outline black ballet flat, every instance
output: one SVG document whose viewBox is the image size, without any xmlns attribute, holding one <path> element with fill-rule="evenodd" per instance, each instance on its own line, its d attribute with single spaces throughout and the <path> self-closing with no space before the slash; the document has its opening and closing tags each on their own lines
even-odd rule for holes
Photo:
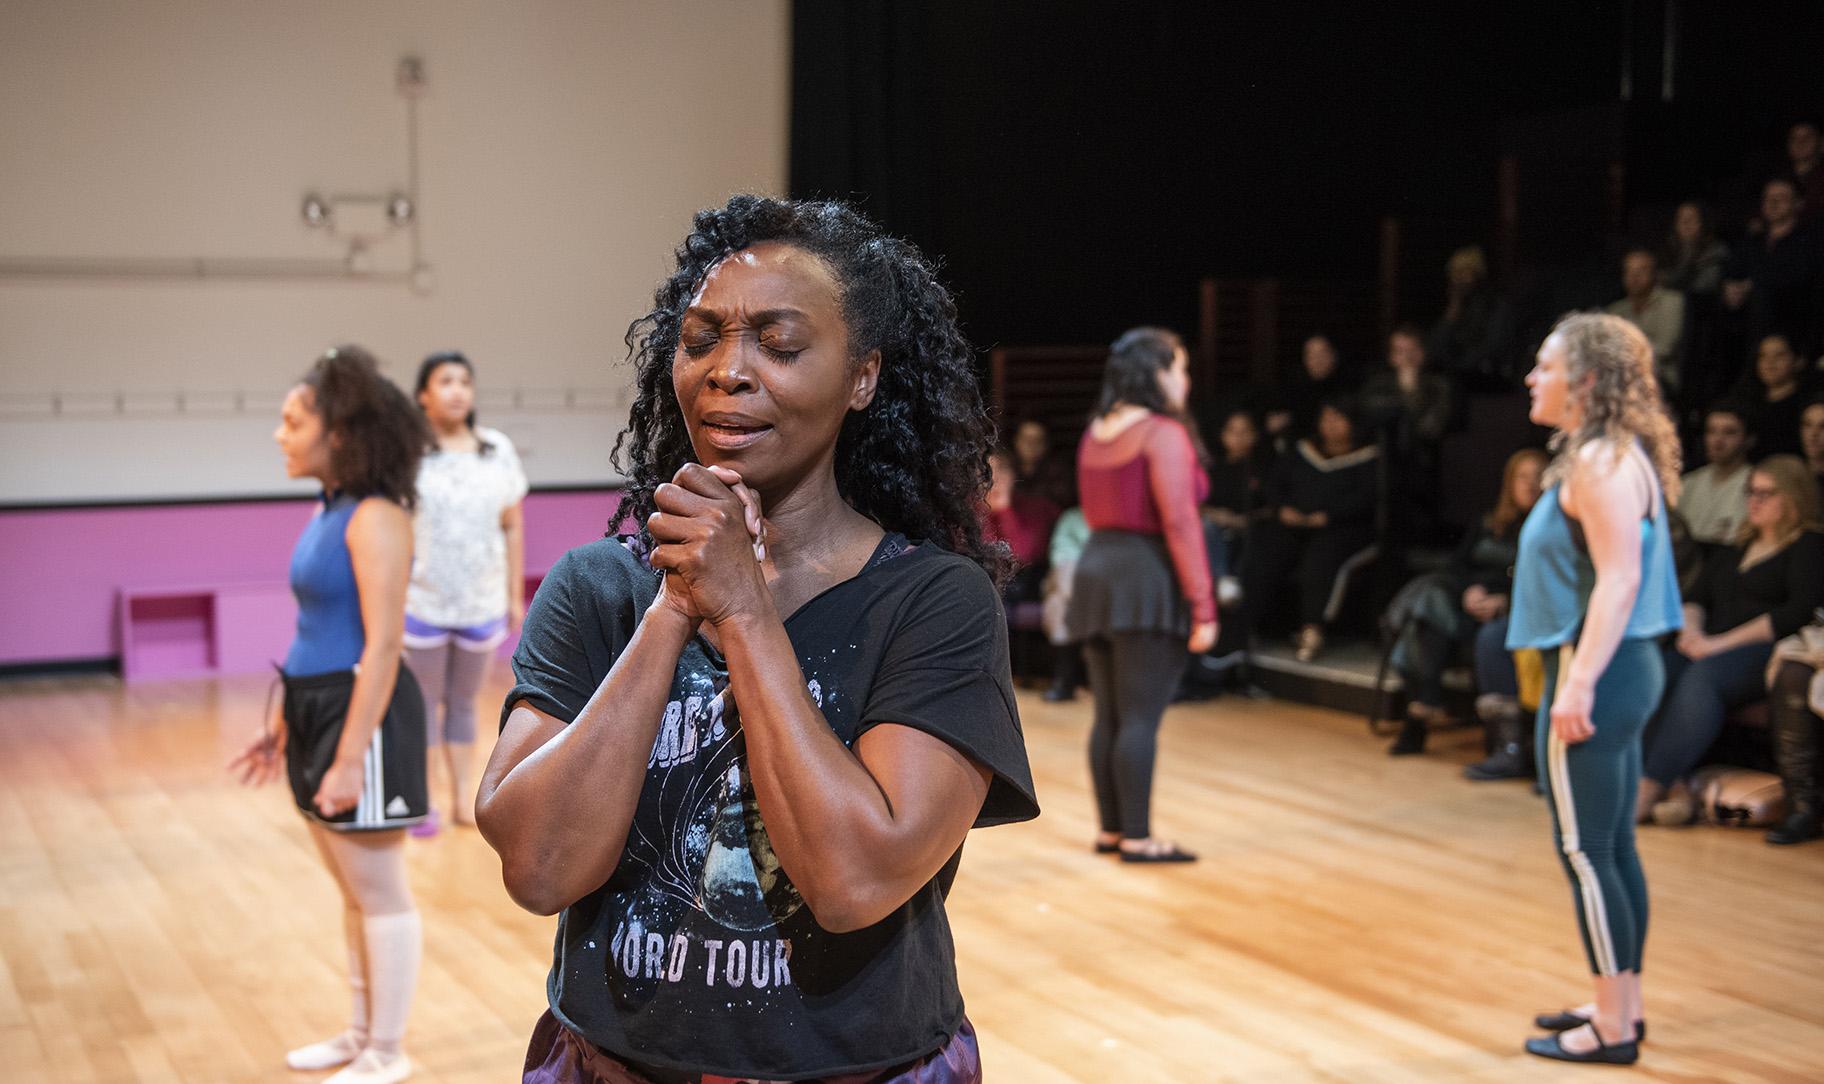
<svg viewBox="0 0 1824 1084">
<path fill-rule="evenodd" d="M 1535 1027 L 1556 1033 L 1569 1030 L 1591 1023 L 1590 1019 L 1568 1011 L 1537 1015 L 1534 1020 Z M 1647 1028 L 1643 1018 L 1635 1023 L 1636 1031 L 1635 1041 L 1640 1042 L 1646 1040 Z"/>
<path fill-rule="evenodd" d="M 1187 863 L 1197 861 L 1197 854 L 1180 849 L 1175 844 L 1164 850 L 1156 852 L 1120 850 L 1120 860 L 1125 863 Z"/>
<path fill-rule="evenodd" d="M 1597 1045 L 1593 1050 L 1582 1053 L 1571 1052 L 1562 1045 L 1563 1031 L 1544 1037 L 1526 1039 L 1524 1046 L 1525 1052 L 1548 1059 L 1575 1063 L 1633 1065 L 1639 1058 L 1638 1041 L 1632 1040 L 1612 1044 L 1605 1043 L 1599 1031 L 1592 1024 L 1591 1031 Z"/>
</svg>

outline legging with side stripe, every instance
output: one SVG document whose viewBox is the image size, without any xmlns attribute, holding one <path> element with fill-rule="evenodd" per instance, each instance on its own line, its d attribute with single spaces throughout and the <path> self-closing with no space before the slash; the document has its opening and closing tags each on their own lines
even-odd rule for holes
<svg viewBox="0 0 1824 1084">
<path fill-rule="evenodd" d="M 1591 972 L 1604 977 L 1640 970 L 1649 914 L 1648 890 L 1635 845 L 1634 816 L 1642 762 L 1642 733 L 1665 688 L 1663 660 L 1657 645 L 1650 639 L 1623 640 L 1596 685 L 1591 716 L 1596 732 L 1583 743 L 1568 745 L 1551 733 L 1550 712 L 1554 695 L 1570 668 L 1573 646 L 1542 652 L 1546 679 L 1536 730 L 1536 755 L 1551 812 L 1558 852 L 1569 881 Z"/>
</svg>

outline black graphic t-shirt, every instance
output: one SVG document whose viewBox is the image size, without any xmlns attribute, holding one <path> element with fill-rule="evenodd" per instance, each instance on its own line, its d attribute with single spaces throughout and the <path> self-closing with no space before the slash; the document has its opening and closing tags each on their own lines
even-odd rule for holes
<svg viewBox="0 0 1824 1084">
<path fill-rule="evenodd" d="M 963 1010 L 944 902 L 962 851 L 894 913 L 872 927 L 837 935 L 818 926 L 770 846 L 748 774 L 744 737 L 723 661 L 701 637 L 692 639 L 679 661 L 624 854 L 608 882 L 561 914 L 547 996 L 558 1020 L 610 1053 L 650 1065 L 734 1076 L 790 1078 L 839 1074 L 898 1064 L 941 1047 L 960 1024 Z M 1038 814 L 1010 679 L 1005 622 L 993 583 L 973 561 L 889 533 L 862 572 L 813 598 L 785 621 L 808 690 L 836 735 L 848 746 L 879 722 L 910 726 L 943 739 L 994 773 L 976 827 L 1030 819 Z M 526 617 L 505 712 L 520 701 L 572 722 L 610 670 L 657 591 L 657 576 L 617 540 L 607 539 L 567 552 L 544 580 Z"/>
</svg>

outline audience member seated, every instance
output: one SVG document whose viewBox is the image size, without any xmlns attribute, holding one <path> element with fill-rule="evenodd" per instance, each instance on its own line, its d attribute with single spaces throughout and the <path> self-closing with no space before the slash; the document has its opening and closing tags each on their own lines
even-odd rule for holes
<svg viewBox="0 0 1824 1084">
<path fill-rule="evenodd" d="M 1046 566 L 1047 546 L 1061 509 L 1052 501 L 1038 493 L 1026 492 L 1017 484 L 1012 453 L 998 449 L 990 455 L 991 483 L 987 493 L 983 529 L 985 540 L 1006 542 L 1016 563 L 1016 571 L 1003 590 L 1003 599 L 1009 604 L 1038 600 Z"/>
<path fill-rule="evenodd" d="M 1011 448 L 1017 486 L 1024 492 L 1045 497 L 1061 509 L 1076 505 L 1074 467 L 1067 456 L 1056 454 L 1052 449 L 1047 426 L 1035 419 L 1026 419 L 1017 423 L 1013 430 Z"/>
<path fill-rule="evenodd" d="M 1707 464 L 1688 473 L 1682 478 L 1681 493 L 1676 504 L 1692 538 L 1708 548 L 1734 543 L 1746 521 L 1749 456 L 1755 440 L 1748 428 L 1746 409 L 1739 403 L 1725 401 L 1709 408 L 1704 419 L 1704 447 Z"/>
<path fill-rule="evenodd" d="M 1816 396 L 1817 379 L 1800 358 L 1792 338 L 1784 334 L 1769 334 L 1759 341 L 1753 373 L 1745 375 L 1735 394 L 1743 403 L 1748 415 L 1747 422 L 1756 439 L 1754 453 L 1757 458 L 1778 454 L 1801 455 L 1800 420 L 1805 406 Z"/>
<path fill-rule="evenodd" d="M 1352 401 L 1342 398 L 1326 402 L 1319 410 L 1316 437 L 1296 443 L 1293 452 L 1276 462 L 1268 479 L 1263 507 L 1268 512 L 1253 526 L 1243 569 L 1243 607 L 1249 633 L 1258 632 L 1262 618 L 1273 612 L 1288 578 L 1296 585 L 1298 621 L 1297 656 L 1302 662 L 1314 658 L 1323 646 L 1325 611 L 1333 585 L 1346 560 L 1373 542 L 1378 446 L 1360 444 Z"/>
<path fill-rule="evenodd" d="M 1399 593 L 1393 607 L 1401 612 L 1391 663 L 1402 678 L 1408 698 L 1405 721 L 1389 752 L 1394 756 L 1422 753 L 1431 726 L 1445 718 L 1442 681 L 1444 670 L 1463 649 L 1473 643 L 1478 693 L 1477 710 L 1489 731 L 1491 757 L 1470 769 L 1472 778 L 1491 779 L 1530 774 L 1530 751 L 1517 698 L 1518 690 L 1512 657 L 1505 648 L 1507 613 L 1520 528 L 1539 497 L 1547 456 L 1537 449 L 1523 449 L 1508 457 L 1495 509 L 1463 540 L 1447 569 L 1420 576 Z"/>
<path fill-rule="evenodd" d="M 1711 213 L 1697 201 L 1685 201 L 1675 211 L 1671 231 L 1658 255 L 1657 264 L 1661 287 L 1682 293 L 1690 303 L 1700 299 L 1714 300 L 1720 295 L 1724 270 L 1731 256 L 1728 247 L 1717 238 Z"/>
<path fill-rule="evenodd" d="M 1652 348 L 1656 370 L 1662 389 L 1669 396 L 1675 396 L 1681 387 L 1681 349 L 1686 317 L 1685 297 L 1680 293 L 1659 285 L 1656 256 L 1645 247 L 1628 250 L 1623 259 L 1622 274 L 1623 298 L 1608 306 L 1606 311 L 1629 321 L 1642 331 Z"/>
<path fill-rule="evenodd" d="M 1363 419 L 1390 459 L 1392 531 L 1402 540 L 1421 541 L 1432 539 L 1438 532 L 1437 511 L 1441 502 L 1439 446 L 1455 410 L 1453 387 L 1447 377 L 1427 370 L 1426 346 L 1415 327 L 1404 325 L 1394 330 L 1388 339 L 1388 367 L 1369 378 L 1360 397 Z"/>
<path fill-rule="evenodd" d="M 1085 678 L 1080 647 L 1070 639 L 1066 621 L 1076 565 L 1090 534 L 1090 529 L 1081 509 L 1075 507 L 1064 510 L 1054 526 L 1048 550 L 1049 567 L 1043 587 L 1042 623 L 1053 649 L 1052 683 L 1042 696 L 1048 702 L 1070 701 Z"/>
<path fill-rule="evenodd" d="M 1760 235 L 1748 239 L 1734 255 L 1725 275 L 1722 298 L 1725 308 L 1745 316 L 1748 341 L 1757 341 L 1776 332 L 1784 333 L 1795 346 L 1808 351 L 1814 344 L 1814 311 L 1821 270 L 1820 252 L 1813 231 L 1798 222 L 1799 197 L 1792 181 L 1777 177 L 1764 185 L 1761 205 L 1763 229 Z"/>
<path fill-rule="evenodd" d="M 1800 442 L 1802 458 L 1820 486 L 1824 489 L 1824 399 L 1814 398 L 1805 405 L 1800 417 Z"/>
<path fill-rule="evenodd" d="M 1042 603 L 1048 541 L 1061 509 L 1043 495 L 1024 491 L 1017 483 L 1012 453 L 998 449 L 990 455 L 991 483 L 986 495 L 982 534 L 986 541 L 1007 543 L 1015 562 L 1015 572 L 1000 591 L 1009 626 L 1010 648 L 1015 678 L 1030 679 L 1044 666 L 1027 648 L 1033 639 L 1032 625 L 1019 621 L 1021 604 Z"/>
<path fill-rule="evenodd" d="M 1768 842 L 1788 846 L 1824 836 L 1824 781 L 1819 772 L 1824 766 L 1824 742 L 1824 692 L 1824 622 L 1816 621 L 1777 643 L 1770 669 L 1769 704 L 1776 759 L 1782 782 L 1787 813 L 1784 821 L 1767 832 Z"/>
<path fill-rule="evenodd" d="M 1685 296 L 1687 321 L 1686 334 L 1682 345 L 1681 384 L 1678 400 L 1687 410 L 1703 406 L 1722 395 L 1735 378 L 1741 360 L 1739 342 L 1723 335 L 1721 293 L 1723 274 L 1731 252 L 1716 236 L 1714 222 L 1708 209 L 1693 200 L 1680 205 L 1674 215 L 1672 229 L 1657 259 L 1662 287 L 1680 292 Z M 1679 422 L 1682 429 L 1692 420 L 1681 415 Z M 1727 359 L 1721 356 L 1726 349 L 1735 353 Z"/>
<path fill-rule="evenodd" d="M 1447 301 L 1445 310 L 1431 332 L 1427 347 L 1437 367 L 1465 387 L 1474 390 L 1504 390 L 1514 386 L 1512 347 L 1512 315 L 1509 306 L 1498 296 L 1489 281 L 1486 259 L 1480 246 L 1467 246 L 1454 252 L 1447 263 Z"/>
<path fill-rule="evenodd" d="M 1218 576 L 1218 604 L 1232 602 L 1235 588 L 1231 577 L 1242 564 L 1249 527 L 1262 516 L 1263 489 L 1272 457 L 1263 451 L 1253 414 L 1237 407 L 1223 417 L 1219 433 L 1220 452 L 1208 470 L 1210 490 L 1203 507 L 1213 575 Z"/>
<path fill-rule="evenodd" d="M 1729 711 L 1766 696 L 1766 671 L 1775 642 L 1805 626 L 1824 599 L 1824 549 L 1818 489 L 1801 461 L 1791 456 L 1772 456 L 1756 465 L 1750 477 L 1748 522 L 1738 543 L 1712 556 L 1685 602 L 1685 626 L 1666 653 L 1667 681 L 1663 701 L 1643 740 L 1643 771 L 1636 815 L 1643 821 L 1660 816 L 1654 809 L 1673 785 L 1685 779 L 1698 765 L 1722 729 Z"/>
<path fill-rule="evenodd" d="M 1808 224 L 1817 220 L 1824 211 L 1824 144 L 1820 138 L 1820 128 L 1817 120 L 1806 118 L 1791 124 L 1787 134 L 1788 170 L 1784 177 L 1792 182 L 1801 202 L 1799 215 L 1801 222 Z"/>
<path fill-rule="evenodd" d="M 1318 332 L 1306 338 L 1303 344 L 1299 369 L 1272 389 L 1265 414 L 1265 427 L 1275 452 L 1288 450 L 1295 441 L 1311 436 L 1319 407 L 1324 401 L 1354 391 L 1354 382 L 1342 366 L 1337 350 L 1327 335 Z"/>
</svg>

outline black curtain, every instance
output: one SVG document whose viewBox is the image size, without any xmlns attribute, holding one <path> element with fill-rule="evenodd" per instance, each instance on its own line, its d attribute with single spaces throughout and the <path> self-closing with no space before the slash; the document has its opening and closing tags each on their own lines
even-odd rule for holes
<svg viewBox="0 0 1824 1084">
<path fill-rule="evenodd" d="M 795 196 L 845 196 L 943 262 L 977 344 L 1106 343 L 1127 326 L 1156 322 L 1194 332 L 1196 279 L 1207 273 L 1369 280 L 1377 267 L 1377 218 L 1386 212 L 1445 221 L 1448 243 L 1491 243 L 1501 136 L 1520 118 L 1582 111 L 1617 101 L 1627 7 L 1621 0 L 1547 0 L 1487 5 L 1370 5 L 1334 0 L 1130 4 L 1085 0 L 986 3 L 973 0 L 795 0 L 790 188 Z M 1767 82 L 1764 60 L 1801 47 L 1780 29 L 1787 8 L 1681 0 L 1690 17 L 1681 62 L 1694 96 Z M 1442 299 L 1443 267 L 1413 276 L 1405 315 L 1422 317 Z M 1744 117 L 1742 144 L 1765 142 L 1769 126 Z M 1733 11 L 1728 49 L 1713 46 L 1713 24 Z M 1783 80 L 1797 95 L 1817 65 Z M 1759 54 L 1736 47 L 1755 39 L 1769 45 Z M 1792 107 L 1816 108 L 1814 88 Z"/>
</svg>

